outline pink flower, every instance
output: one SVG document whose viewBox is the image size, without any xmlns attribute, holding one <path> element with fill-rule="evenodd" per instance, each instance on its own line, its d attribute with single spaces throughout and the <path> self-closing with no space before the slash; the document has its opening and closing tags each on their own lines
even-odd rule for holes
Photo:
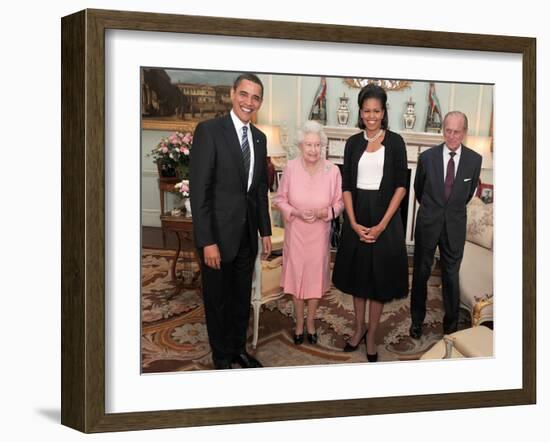
<svg viewBox="0 0 550 442">
<path fill-rule="evenodd" d="M 162 146 L 162 151 L 164 154 L 168 153 L 168 149 L 165 145 L 163 148 Z"/>
<path fill-rule="evenodd" d="M 174 134 L 170 136 L 169 141 L 174 144 L 178 144 L 179 142 L 177 135 Z"/>
<path fill-rule="evenodd" d="M 192 140 L 192 136 L 189 132 L 185 134 L 182 141 L 186 144 L 190 144 Z"/>
<path fill-rule="evenodd" d="M 184 147 L 182 147 L 180 151 L 185 155 L 189 155 L 190 152 L 188 148 Z"/>
<path fill-rule="evenodd" d="M 184 197 L 189 196 L 189 181 L 187 180 L 182 180 L 182 181 L 178 183 L 174 186 Z"/>
</svg>

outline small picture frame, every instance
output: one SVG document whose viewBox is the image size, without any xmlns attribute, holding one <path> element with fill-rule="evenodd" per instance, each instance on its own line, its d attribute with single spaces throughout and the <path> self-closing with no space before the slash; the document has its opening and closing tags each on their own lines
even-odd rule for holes
<svg viewBox="0 0 550 442">
<path fill-rule="evenodd" d="M 493 203 L 494 199 L 494 186 L 495 185 L 486 183 L 480 182 L 476 191 L 476 196 L 480 198 L 485 204 L 488 204 Z"/>
</svg>

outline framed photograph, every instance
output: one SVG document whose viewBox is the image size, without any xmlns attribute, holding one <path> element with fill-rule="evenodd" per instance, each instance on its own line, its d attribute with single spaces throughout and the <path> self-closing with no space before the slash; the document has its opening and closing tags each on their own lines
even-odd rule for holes
<svg viewBox="0 0 550 442">
<path fill-rule="evenodd" d="M 492 203 L 493 201 L 493 189 L 491 188 L 484 188 L 481 192 L 481 197 L 480 197 L 484 203 Z"/>
<path fill-rule="evenodd" d="M 345 144 L 345 140 L 337 139 L 329 139 L 329 143 L 327 153 L 328 158 L 339 162 L 343 160 Z"/>
<path fill-rule="evenodd" d="M 161 215 L 155 210 L 159 203 L 157 188 L 163 188 L 162 178 L 152 171 L 153 159 L 149 154 L 152 144 L 156 153 L 167 147 L 161 156 L 168 161 L 173 157 L 183 161 L 179 166 L 180 181 L 188 178 L 188 156 L 180 152 L 193 152 L 191 132 L 185 134 L 181 126 L 173 132 L 162 124 L 166 122 L 181 124 L 202 118 L 186 112 L 178 117 L 154 118 L 149 115 L 163 103 L 172 103 L 181 98 L 179 91 L 185 91 L 194 105 L 203 110 L 205 119 L 217 117 L 213 109 L 227 115 L 228 86 L 219 86 L 221 80 L 229 85 L 239 73 L 224 71 L 203 71 L 149 66 L 141 71 L 141 141 L 142 159 L 141 198 L 142 206 L 141 373 L 171 373 L 185 371 L 213 370 L 213 363 L 201 288 L 197 283 L 199 260 L 188 259 L 194 248 L 191 221 L 182 216 L 190 212 L 182 207 L 189 198 L 173 199 L 170 204 L 180 207 L 181 216 L 168 220 L 163 210 L 161 193 Z M 413 184 L 420 150 L 442 143 L 442 134 L 425 132 L 428 116 L 429 94 L 434 95 L 443 109 L 448 109 L 451 102 L 461 100 L 461 110 L 473 124 L 466 144 L 482 155 L 483 179 L 492 182 L 494 175 L 489 146 L 494 90 L 494 84 L 386 80 L 379 82 L 388 94 L 388 124 L 392 130 L 400 133 L 408 147 L 406 194 L 400 208 L 411 264 L 408 268 L 409 276 L 413 274 L 414 224 L 417 206 Z M 279 284 L 283 264 L 274 255 L 262 267 L 262 293 L 271 301 L 264 302 L 259 310 L 258 321 L 251 326 L 249 351 L 260 359 L 265 368 L 363 363 L 365 357 L 362 351 L 341 353 L 353 333 L 355 325 L 353 299 L 333 285 L 320 299 L 316 315 L 318 341 L 313 355 L 309 346 L 295 346 L 291 332 L 294 313 L 292 295 L 285 296 Z M 348 78 L 341 77 L 270 73 L 258 73 L 263 84 L 268 110 L 260 109 L 258 117 L 259 127 L 267 132 L 268 148 L 279 140 L 278 133 L 268 133 L 270 128 L 286 127 L 292 138 L 298 139 L 298 131 L 311 115 L 311 105 L 322 77 L 327 99 L 323 129 L 328 139 L 327 159 L 338 166 L 343 162 L 346 140 L 360 131 L 357 125 L 359 87 Z M 406 361 L 416 358 L 440 357 L 436 352 L 426 352 L 442 339 L 444 305 L 441 293 L 441 270 L 438 262 L 429 285 L 429 312 L 425 320 L 424 339 L 418 342 L 409 337 L 410 299 L 385 303 L 383 317 L 377 329 L 379 362 Z M 470 267 L 487 269 L 485 278 L 478 276 L 484 290 L 492 294 L 493 252 L 482 257 L 466 252 L 463 259 L 463 274 Z M 472 311 L 480 306 L 465 301 L 457 331 L 463 332 L 482 321 L 471 321 Z M 488 304 L 482 323 L 498 330 L 498 323 Z M 406 114 L 412 118 L 412 124 L 393 109 L 410 109 L 413 95 L 418 103 L 416 109 Z M 282 227 L 281 214 L 273 204 L 271 214 L 272 227 Z M 272 202 L 276 195 L 282 170 L 273 170 Z M 484 350 L 483 357 L 493 357 L 493 347 L 491 342 Z M 274 252 L 282 255 L 282 244 L 275 240 Z M 472 230 L 479 222 L 472 216 L 467 219 Z M 440 127 L 442 114 L 439 110 L 433 122 Z M 152 74 L 165 81 L 145 82 Z M 143 111 L 144 102 L 153 109 L 147 113 Z M 340 97 L 340 104 L 334 103 L 333 97 Z"/>
<path fill-rule="evenodd" d="M 481 182 L 478 187 L 476 192 L 476 196 L 478 196 L 484 203 L 489 204 L 487 203 L 492 203 L 494 198 L 494 185 L 492 184 Z"/>
<path fill-rule="evenodd" d="M 420 411 L 535 403 L 536 380 L 535 251 L 536 114 L 535 109 L 536 40 L 530 38 L 295 23 L 96 10 L 84 10 L 62 19 L 62 423 L 84 432 L 113 431 Z M 502 93 L 506 100 L 495 100 L 493 140 L 495 154 L 517 150 L 513 159 L 500 157 L 493 181 L 499 185 L 499 200 L 495 207 L 495 273 L 494 280 L 498 318 L 494 357 L 485 358 L 281 368 L 183 372 L 147 374 L 140 371 L 141 199 L 140 117 L 142 113 L 141 69 L 145 67 L 219 71 L 416 80 L 494 85 L 495 95 Z M 363 72 L 362 63 L 353 62 L 366 56 L 380 59 L 377 72 Z M 522 236 L 511 239 L 505 236 L 507 229 L 522 226 Z M 500 106 L 522 108 L 521 114 L 499 111 Z M 176 106 L 168 117 L 191 116 Z M 234 57 L 233 50 L 246 50 L 250 57 Z M 458 94 L 453 107 L 462 106 Z M 522 183 L 522 194 L 516 191 L 518 182 Z M 183 54 L 180 61 L 173 54 Z"/>
</svg>

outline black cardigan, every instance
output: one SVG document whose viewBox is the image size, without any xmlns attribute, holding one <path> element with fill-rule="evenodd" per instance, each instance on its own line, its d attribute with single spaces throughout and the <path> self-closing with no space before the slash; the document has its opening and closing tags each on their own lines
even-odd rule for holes
<svg viewBox="0 0 550 442">
<path fill-rule="evenodd" d="M 393 196 L 396 188 L 401 187 L 407 188 L 407 157 L 405 143 L 402 137 L 398 134 L 387 129 L 382 143 L 385 147 L 385 154 L 382 179 L 379 190 L 378 199 L 380 205 L 387 207 Z M 344 159 L 342 178 L 342 191 L 348 191 L 352 193 L 352 198 L 355 204 L 356 199 L 357 187 L 358 164 L 361 157 L 366 148 L 368 143 L 364 136 L 364 132 L 362 131 L 348 138 L 345 146 Z"/>
</svg>

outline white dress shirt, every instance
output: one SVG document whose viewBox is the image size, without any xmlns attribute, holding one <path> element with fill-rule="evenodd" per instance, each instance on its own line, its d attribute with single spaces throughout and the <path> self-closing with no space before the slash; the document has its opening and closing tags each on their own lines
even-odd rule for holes
<svg viewBox="0 0 550 442">
<path fill-rule="evenodd" d="M 250 124 L 244 124 L 235 114 L 232 109 L 230 113 L 235 128 L 238 136 L 239 144 L 241 145 L 243 133 L 243 127 L 247 125 L 247 135 L 250 151 L 250 165 L 247 184 L 247 192 L 249 189 L 252 181 L 254 169 L 254 148 L 253 139 L 250 128 Z"/>
<path fill-rule="evenodd" d="M 444 144 L 443 152 L 444 182 L 446 178 L 447 169 L 447 165 L 451 157 L 450 154 L 451 150 L 448 148 L 446 144 Z M 454 175 L 456 176 L 461 155 L 462 144 L 455 150 L 456 154 L 453 159 L 454 159 L 455 168 L 454 170 Z"/>
</svg>

